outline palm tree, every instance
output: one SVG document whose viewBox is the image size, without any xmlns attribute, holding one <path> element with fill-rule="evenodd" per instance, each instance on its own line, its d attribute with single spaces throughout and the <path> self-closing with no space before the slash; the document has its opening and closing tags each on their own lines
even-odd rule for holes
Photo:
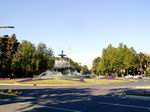
<svg viewBox="0 0 150 112">
<path fill-rule="evenodd" d="M 145 75 L 148 62 L 147 57 L 146 55 L 140 52 L 141 53 L 137 54 L 137 56 L 139 64 L 139 69 L 142 75 L 143 73 Z"/>
</svg>

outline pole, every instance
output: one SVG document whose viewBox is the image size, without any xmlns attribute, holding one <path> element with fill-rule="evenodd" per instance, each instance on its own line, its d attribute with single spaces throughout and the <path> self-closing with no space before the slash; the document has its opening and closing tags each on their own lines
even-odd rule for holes
<svg viewBox="0 0 150 112">
<path fill-rule="evenodd" d="M 16 28 L 13 26 L 0 26 L 1 30 L 3 28 Z"/>
<path fill-rule="evenodd" d="M 70 70 L 71 66 L 71 64 L 70 60 L 71 62 L 70 57 L 71 59 L 70 53 L 71 47 L 69 45 L 68 49 L 69 57 L 69 76 L 71 72 Z"/>
<path fill-rule="evenodd" d="M 0 29 L 12 28 L 16 28 L 13 26 L 0 26 Z"/>
</svg>

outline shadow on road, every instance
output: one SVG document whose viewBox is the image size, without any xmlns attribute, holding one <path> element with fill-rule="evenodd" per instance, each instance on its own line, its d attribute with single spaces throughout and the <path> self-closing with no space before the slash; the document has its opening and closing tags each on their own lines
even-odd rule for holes
<svg viewBox="0 0 150 112">
<path fill-rule="evenodd" d="M 21 107 L 14 110 L 17 112 L 73 112 L 77 111 L 86 112 L 100 112 L 98 111 L 105 112 L 121 112 L 119 111 L 126 112 L 134 112 L 132 111 L 141 112 L 149 112 L 148 110 L 140 108 L 133 108 L 125 106 L 117 107 L 114 105 L 111 106 L 111 104 L 116 104 L 131 105 L 142 106 L 144 102 L 144 106 L 149 107 L 150 103 L 147 101 L 143 101 L 131 99 L 125 99 L 121 97 L 114 97 L 117 91 L 118 92 L 131 92 L 131 90 L 126 88 L 124 89 L 110 89 L 107 94 L 103 95 L 100 94 L 107 90 L 101 89 L 94 89 L 86 88 L 82 89 L 72 88 L 48 88 L 44 89 L 20 89 L 16 90 L 22 92 L 22 94 L 16 97 L 2 96 L 4 97 L 0 96 L 0 100 L 5 99 L 2 101 L 0 101 L 0 106 L 11 104 L 16 104 L 18 103 L 23 105 L 27 104 L 29 105 Z M 108 105 L 103 103 L 103 102 L 107 102 L 109 103 Z M 93 94 L 95 92 L 98 94 Z M 135 90 L 138 91 L 142 91 L 140 90 Z"/>
</svg>

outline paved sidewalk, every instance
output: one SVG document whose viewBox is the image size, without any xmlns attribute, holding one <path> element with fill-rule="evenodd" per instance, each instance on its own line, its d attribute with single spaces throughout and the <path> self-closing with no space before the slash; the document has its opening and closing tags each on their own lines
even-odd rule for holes
<svg viewBox="0 0 150 112">
<path fill-rule="evenodd" d="M 137 89 L 150 89 L 150 86 L 136 86 Z"/>
</svg>

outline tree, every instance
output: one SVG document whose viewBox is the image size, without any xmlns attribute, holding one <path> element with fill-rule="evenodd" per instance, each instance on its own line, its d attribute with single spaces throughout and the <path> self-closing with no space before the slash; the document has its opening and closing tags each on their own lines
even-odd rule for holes
<svg viewBox="0 0 150 112">
<path fill-rule="evenodd" d="M 31 42 L 24 40 L 25 41 L 21 41 L 23 42 L 19 45 L 17 53 L 14 55 L 13 60 L 12 66 L 14 69 L 15 74 L 19 74 L 21 75 L 17 77 L 32 77 L 33 74 L 32 73 L 33 68 L 31 67 L 33 67 L 32 62 L 33 55 L 35 51 L 35 47 Z"/>
<path fill-rule="evenodd" d="M 146 76 L 150 76 L 150 55 L 147 55 L 147 61 L 146 72 Z"/>
<path fill-rule="evenodd" d="M 0 77 L 11 77 L 12 73 L 10 72 L 12 72 L 11 68 L 12 58 L 15 53 L 16 53 L 19 43 L 16 38 L 16 35 L 14 34 L 10 36 L 6 35 L 2 37 L 0 37 L 0 59 L 1 57 L 0 64 L 0 68 L 1 72 Z"/>
<path fill-rule="evenodd" d="M 117 69 L 117 52 L 116 48 L 114 48 L 111 44 L 105 49 L 103 49 L 102 56 L 99 66 L 99 69 L 101 72 L 109 74 L 110 73 L 115 73 Z"/>
<path fill-rule="evenodd" d="M 42 43 L 39 43 L 36 49 L 36 51 L 34 55 L 34 60 L 36 60 L 35 64 L 36 62 L 36 72 L 37 70 L 39 74 L 40 73 L 46 71 L 47 69 L 51 69 L 54 65 L 55 59 L 53 55 L 53 51 L 50 47 L 48 50 L 46 44 Z"/>
<path fill-rule="evenodd" d="M 33 77 L 33 75 L 40 74 L 42 72 L 46 71 L 47 69 L 51 69 L 54 65 L 54 59 L 53 52 L 51 48 L 47 49 L 47 46 L 43 43 L 39 43 L 37 47 L 35 45 L 28 41 L 24 40 L 19 46 L 17 52 L 13 57 L 13 60 L 12 67 L 13 68 L 15 75 L 16 73 L 16 77 Z"/>
<path fill-rule="evenodd" d="M 99 71 L 98 67 L 101 60 L 101 58 L 100 57 L 96 57 L 93 61 L 92 68 L 92 72 L 97 75 L 98 75 L 100 71 Z"/>
<path fill-rule="evenodd" d="M 84 74 L 88 74 L 89 73 L 89 69 L 88 69 L 87 65 L 83 65 L 82 68 L 82 73 Z"/>
<path fill-rule="evenodd" d="M 71 69 L 78 71 L 76 72 L 81 72 L 82 66 L 78 63 L 69 58 L 67 58 L 65 59 L 69 62 Z"/>
<path fill-rule="evenodd" d="M 149 61 L 149 57 L 145 54 L 141 52 L 138 54 L 137 53 L 137 57 L 138 65 L 137 66 L 139 70 L 141 73 L 142 74 L 146 75 L 146 70 L 148 66 Z"/>
<path fill-rule="evenodd" d="M 132 48 L 128 48 L 125 44 L 124 46 L 121 42 L 117 48 L 116 48 L 111 45 L 112 44 L 108 45 L 108 47 L 103 49 L 102 56 L 100 59 L 100 61 L 98 61 L 98 58 L 94 60 L 93 69 L 94 70 L 100 72 L 102 72 L 104 74 L 115 74 L 115 76 L 118 75 L 122 75 L 120 74 L 124 75 L 126 70 L 126 72 L 127 74 L 129 69 L 133 69 L 135 68 L 136 54 L 135 50 Z"/>
</svg>

